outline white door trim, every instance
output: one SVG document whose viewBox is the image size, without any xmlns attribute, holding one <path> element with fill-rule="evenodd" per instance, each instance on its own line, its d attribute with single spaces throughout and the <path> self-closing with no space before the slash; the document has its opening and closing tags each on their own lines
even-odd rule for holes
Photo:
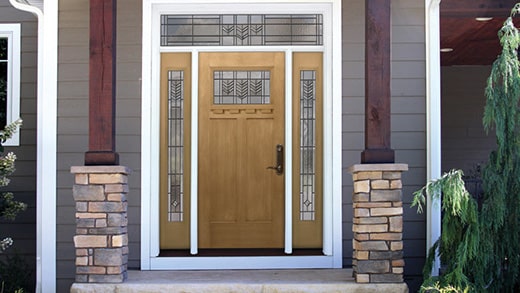
<svg viewBox="0 0 520 293">
<path fill-rule="evenodd" d="M 292 152 L 293 148 L 292 131 L 285 131 L 285 159 L 284 166 L 285 180 L 284 184 L 285 190 L 285 221 L 284 250 L 285 254 L 292 254 L 292 245 L 293 241 L 292 236 L 292 204 L 293 206 L 292 197 L 293 199 L 292 181 L 293 173 L 292 175 L 293 165 L 292 159 L 293 155 Z M 292 97 L 292 81 L 293 77 L 292 68 L 292 49 L 287 49 L 285 56 L 285 113 L 284 117 L 285 121 L 285 129 L 288 130 L 293 129 L 292 124 L 293 114 L 292 99 L 287 97 Z"/>
<path fill-rule="evenodd" d="M 191 136 L 191 166 L 198 166 L 198 135 L 196 135 L 198 127 L 198 106 L 199 104 L 198 99 L 199 95 L 198 90 L 198 84 L 199 68 L 198 64 L 199 60 L 199 52 L 193 49 L 192 54 L 192 70 L 191 68 L 192 75 L 191 79 L 192 83 L 191 111 L 191 128 L 194 130 Z M 190 203 L 190 253 L 195 256 L 198 252 L 198 170 L 196 167 L 192 167 L 190 176 L 191 180 L 190 185 L 190 194 L 191 196 Z"/>
<path fill-rule="evenodd" d="M 342 266 L 341 201 L 341 12 L 341 0 L 297 1 L 239 1 L 233 0 L 209 1 L 189 1 L 143 0 L 142 122 L 142 134 L 141 233 L 141 269 L 203 269 L 222 268 L 223 263 L 228 268 L 240 269 L 265 268 L 329 268 Z M 324 214 L 324 256 L 300 257 L 295 256 L 226 258 L 159 257 L 159 220 L 158 216 L 159 204 L 159 118 L 153 113 L 159 113 L 159 76 L 160 52 L 181 51 L 192 52 L 194 60 L 199 51 L 207 50 L 216 51 L 222 50 L 231 51 L 273 50 L 289 52 L 296 47 L 281 47 L 274 48 L 262 47 L 200 47 L 168 48 L 162 49 L 159 45 L 159 15 L 167 13 L 202 13 L 322 13 L 324 17 L 324 38 L 325 50 L 320 47 L 324 54 L 324 117 L 329 118 L 324 120 L 324 207 L 328 212 Z M 192 167 L 191 236 L 191 253 L 197 253 L 197 224 L 196 213 L 197 169 Z M 196 106 L 197 88 L 197 79 L 193 78 L 192 87 L 192 166 L 197 166 L 197 138 L 196 131 L 198 122 Z M 290 252 L 287 247 L 291 245 L 290 237 L 286 236 L 286 252 Z M 197 65 L 191 69 L 193 75 L 197 74 Z"/>
</svg>

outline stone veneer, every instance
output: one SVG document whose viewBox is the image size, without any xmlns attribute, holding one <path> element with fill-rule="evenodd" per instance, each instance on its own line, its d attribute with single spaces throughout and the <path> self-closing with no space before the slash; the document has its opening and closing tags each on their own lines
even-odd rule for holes
<svg viewBox="0 0 520 293">
<path fill-rule="evenodd" d="M 129 190 L 127 177 L 130 171 L 126 166 L 76 166 L 71 168 L 71 173 L 75 174 L 75 182 L 73 188 L 73 195 L 76 202 L 76 236 L 73 237 L 76 250 L 76 282 L 85 283 L 114 283 L 123 282 L 127 277 L 128 245 L 127 222 L 127 194 Z"/>
<path fill-rule="evenodd" d="M 350 167 L 349 171 L 353 177 L 354 192 L 353 197 L 353 208 L 354 212 L 353 225 L 353 273 L 357 283 L 394 283 L 403 282 L 404 267 L 402 234 L 403 228 L 402 188 L 401 173 L 408 170 L 408 166 L 404 164 L 361 164 Z"/>
</svg>

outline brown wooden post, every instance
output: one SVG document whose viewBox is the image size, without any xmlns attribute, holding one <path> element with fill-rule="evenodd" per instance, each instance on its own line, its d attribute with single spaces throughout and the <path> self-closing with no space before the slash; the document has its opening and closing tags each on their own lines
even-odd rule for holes
<svg viewBox="0 0 520 293">
<path fill-rule="evenodd" d="M 89 85 L 89 149 L 85 154 L 85 165 L 118 165 L 119 161 L 118 155 L 115 151 L 115 100 L 116 76 L 116 0 L 90 0 L 90 53 L 89 76 L 90 80 Z"/>
<path fill-rule="evenodd" d="M 365 149 L 361 155 L 361 163 L 394 163 L 395 159 L 390 140 L 391 130 L 390 115 L 391 117 L 390 104 L 391 95 L 390 90 L 390 81 L 391 75 L 390 68 L 391 46 L 391 15 L 390 0 L 371 0 L 365 1 L 366 9 L 365 46 Z"/>
</svg>

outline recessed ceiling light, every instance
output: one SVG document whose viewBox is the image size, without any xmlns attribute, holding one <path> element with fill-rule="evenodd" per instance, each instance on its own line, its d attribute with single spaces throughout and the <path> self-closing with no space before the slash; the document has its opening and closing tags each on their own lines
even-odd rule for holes
<svg viewBox="0 0 520 293">
<path fill-rule="evenodd" d="M 484 22 L 489 21 L 493 19 L 493 17 L 476 17 L 475 20 L 482 22 Z"/>
<path fill-rule="evenodd" d="M 445 53 L 452 52 L 453 50 L 453 48 L 442 48 L 441 47 L 440 52 Z"/>
</svg>

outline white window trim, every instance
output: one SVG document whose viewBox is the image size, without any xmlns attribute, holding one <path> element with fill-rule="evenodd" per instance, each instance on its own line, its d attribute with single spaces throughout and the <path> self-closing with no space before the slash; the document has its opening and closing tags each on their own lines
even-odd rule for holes
<svg viewBox="0 0 520 293">
<path fill-rule="evenodd" d="M 0 24 L 0 38 L 8 38 L 8 66 L 7 73 L 8 81 L 7 86 L 6 125 L 18 119 L 20 115 L 20 77 L 21 43 L 21 27 L 19 23 L 11 23 L 7 24 Z M 19 131 L 17 131 L 10 139 L 3 143 L 4 146 L 19 146 Z"/>
<path fill-rule="evenodd" d="M 296 1 L 288 0 L 283 2 L 270 0 L 251 1 L 223 0 L 188 1 L 184 2 L 163 0 L 143 0 L 143 7 L 142 118 L 142 145 L 141 220 L 141 270 L 168 269 L 202 269 L 223 268 L 221 264 L 226 264 L 226 268 L 242 269 L 265 268 L 342 268 L 342 252 L 341 149 L 341 1 L 337 0 Z M 324 43 L 327 47 L 324 51 L 324 82 L 324 117 L 329 117 L 324 122 L 324 208 L 332 213 L 324 216 L 324 256 L 255 257 L 211 258 L 196 257 L 172 258 L 157 257 L 159 252 L 158 185 L 159 120 L 155 114 L 158 110 L 158 69 L 160 48 L 158 40 L 158 22 L 160 14 L 189 12 L 228 13 L 318 13 L 329 13 L 328 25 L 324 25 Z M 280 47 L 277 51 L 289 51 L 289 47 Z M 209 48 L 192 48 L 193 52 Z M 267 46 L 260 50 L 268 50 Z M 245 268 L 244 263 L 249 264 Z"/>
</svg>

